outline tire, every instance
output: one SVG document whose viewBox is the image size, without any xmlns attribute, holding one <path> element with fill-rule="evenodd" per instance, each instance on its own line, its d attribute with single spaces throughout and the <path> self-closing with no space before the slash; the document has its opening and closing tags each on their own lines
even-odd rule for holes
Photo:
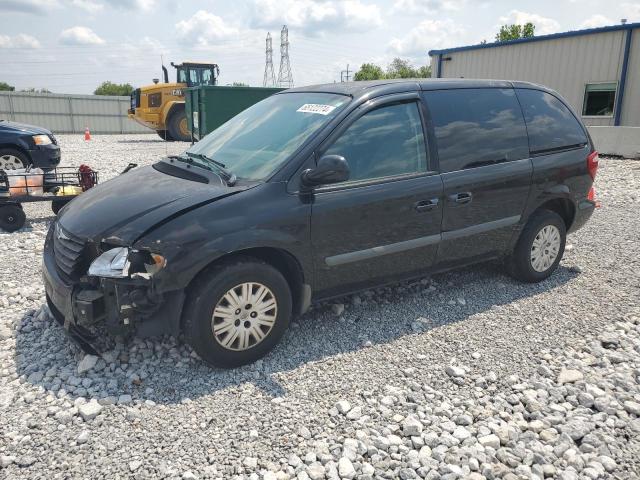
<svg viewBox="0 0 640 480">
<path fill-rule="evenodd" d="M 532 215 L 522 232 L 515 249 L 507 262 L 509 273 L 515 278 L 521 281 L 530 283 L 539 282 L 547 278 L 555 271 L 563 256 L 566 240 L 566 227 L 563 219 L 557 213 L 547 210 L 540 210 Z M 536 245 L 537 253 L 534 253 L 534 241 Z M 552 257 L 555 252 L 555 258 Z"/>
<path fill-rule="evenodd" d="M 15 232 L 24 226 L 26 218 L 26 216 L 20 205 L 11 204 L 0 206 L 0 229 L 10 232 Z"/>
<path fill-rule="evenodd" d="M 21 151 L 15 149 L 7 148 L 0 148 L 0 170 L 4 170 L 21 169 L 26 167 L 32 164 L 31 160 L 28 155 Z"/>
<path fill-rule="evenodd" d="M 174 141 L 174 140 L 171 136 L 167 130 L 160 130 L 156 132 L 160 138 L 166 141 Z"/>
<path fill-rule="evenodd" d="M 188 128 L 185 110 L 184 107 L 178 107 L 170 116 L 167 125 L 169 134 L 174 140 L 187 142 L 191 140 Z"/>
<path fill-rule="evenodd" d="M 292 311 L 292 299 L 288 283 L 280 272 L 271 266 L 259 260 L 248 257 L 240 257 L 213 267 L 196 279 L 190 288 L 183 319 L 185 338 L 203 360 L 211 366 L 223 368 L 232 368 L 254 362 L 265 355 L 276 346 L 289 325 Z M 239 301 L 243 294 L 243 285 L 253 284 L 252 295 L 264 293 L 262 303 L 267 308 L 275 300 L 275 307 L 269 308 L 262 317 L 253 309 L 254 305 L 243 300 L 240 305 L 226 301 L 234 290 Z M 259 340 L 256 332 L 264 336 Z M 260 288 L 266 286 L 266 292 Z M 246 345 L 240 344 L 246 339 Z"/>
<path fill-rule="evenodd" d="M 57 215 L 62 208 L 68 203 L 72 200 L 69 199 L 66 199 L 62 200 L 53 200 L 51 203 L 51 208 L 54 214 Z"/>
</svg>

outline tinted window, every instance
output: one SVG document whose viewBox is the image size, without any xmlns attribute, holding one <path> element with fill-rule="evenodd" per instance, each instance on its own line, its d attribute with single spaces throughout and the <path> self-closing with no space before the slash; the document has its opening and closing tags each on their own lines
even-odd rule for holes
<svg viewBox="0 0 640 480">
<path fill-rule="evenodd" d="M 325 153 L 341 155 L 347 160 L 351 171 L 350 181 L 364 180 L 426 171 L 426 160 L 425 145 L 420 115 L 416 103 L 405 103 L 382 107 L 367 113 L 354 122 Z"/>
<path fill-rule="evenodd" d="M 448 172 L 481 166 L 504 161 L 512 161 L 528 157 L 528 146 L 523 116 L 513 89 L 485 88 L 487 89 L 466 89 L 433 91 L 425 93 L 435 131 L 441 171 Z"/>
<path fill-rule="evenodd" d="M 523 109 L 528 132 L 531 153 L 539 153 L 547 151 L 580 145 L 586 143 L 587 139 L 583 129 L 569 109 L 559 100 L 554 96 L 543 91 L 526 89 L 517 89 L 517 94 Z"/>
</svg>

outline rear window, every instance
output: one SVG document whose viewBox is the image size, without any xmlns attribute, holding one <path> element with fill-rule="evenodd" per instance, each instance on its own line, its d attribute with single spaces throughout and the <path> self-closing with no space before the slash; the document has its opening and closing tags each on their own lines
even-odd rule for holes
<svg viewBox="0 0 640 480">
<path fill-rule="evenodd" d="M 529 156 L 525 124 L 520 107 L 513 89 L 489 88 L 465 89 L 433 91 L 425 92 L 424 96 L 427 102 L 435 132 L 441 172 L 448 172 L 526 158 Z"/>
<path fill-rule="evenodd" d="M 581 146 L 588 142 L 583 128 L 569 109 L 557 98 L 549 93 L 538 90 L 524 89 L 516 89 L 524 114 L 528 132 L 531 154 L 537 154 Z"/>
</svg>

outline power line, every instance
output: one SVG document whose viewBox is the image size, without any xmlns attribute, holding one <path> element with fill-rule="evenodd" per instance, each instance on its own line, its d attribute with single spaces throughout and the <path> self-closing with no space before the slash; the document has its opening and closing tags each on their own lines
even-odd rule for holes
<svg viewBox="0 0 640 480">
<path fill-rule="evenodd" d="M 294 85 L 290 64 L 288 47 L 289 49 L 288 30 L 287 25 L 284 25 L 281 32 L 281 56 L 278 80 L 278 86 L 286 88 L 292 88 Z"/>
</svg>

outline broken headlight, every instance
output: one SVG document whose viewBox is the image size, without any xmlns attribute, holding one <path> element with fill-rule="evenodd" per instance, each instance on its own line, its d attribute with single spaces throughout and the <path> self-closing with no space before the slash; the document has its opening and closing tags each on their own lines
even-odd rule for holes
<svg viewBox="0 0 640 480">
<path fill-rule="evenodd" d="M 94 276 L 112 278 L 123 278 L 132 277 L 148 278 L 156 273 L 166 265 L 166 261 L 163 256 L 145 251 L 132 250 L 126 247 L 116 247 L 108 250 L 103 253 L 91 263 L 88 272 L 88 276 Z"/>
</svg>

